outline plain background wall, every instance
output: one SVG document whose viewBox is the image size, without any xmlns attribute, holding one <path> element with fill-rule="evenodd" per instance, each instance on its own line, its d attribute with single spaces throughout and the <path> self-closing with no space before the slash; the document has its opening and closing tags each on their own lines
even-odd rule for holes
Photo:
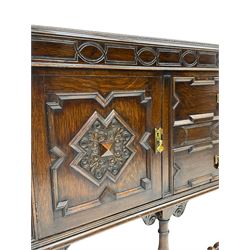
<svg viewBox="0 0 250 250">
<path fill-rule="evenodd" d="M 66 1 L 62 0 L 25 1 L 15 1 L 1 2 L 0 14 L 1 22 L 1 96 L 0 100 L 1 116 L 0 124 L 1 154 L 0 196 L 1 200 L 0 212 L 1 218 L 1 249 L 30 249 L 30 151 L 30 121 L 30 25 L 34 24 L 129 34 L 204 42 L 220 43 L 220 191 L 216 191 L 190 201 L 183 216 L 179 218 L 172 217 L 170 224 L 170 250 L 203 250 L 220 239 L 222 249 L 248 249 L 249 229 L 249 188 L 250 165 L 248 158 L 250 150 L 249 145 L 249 83 L 249 43 L 249 17 L 247 1 L 200 1 L 196 0 L 184 1 L 169 1 L 165 0 L 145 1 L 130 0 L 124 1 L 111 0 L 101 1 Z M 157 223 L 149 227 L 143 224 L 142 220 L 134 220 L 81 241 L 71 246 L 71 250 L 124 249 L 139 249 L 150 250 L 157 249 L 158 243 Z"/>
</svg>

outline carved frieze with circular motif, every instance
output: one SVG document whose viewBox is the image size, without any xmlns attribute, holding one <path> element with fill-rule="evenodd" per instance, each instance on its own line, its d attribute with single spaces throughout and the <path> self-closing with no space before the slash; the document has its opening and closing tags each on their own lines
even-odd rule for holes
<svg viewBox="0 0 250 250">
<path fill-rule="evenodd" d="M 149 47 L 144 47 L 142 48 L 137 52 L 137 56 L 138 60 L 142 65 L 149 66 L 153 65 L 156 62 L 157 58 L 157 54 L 155 50 Z"/>
<path fill-rule="evenodd" d="M 90 63 L 96 63 L 94 64 L 101 62 L 105 57 L 106 52 L 101 45 L 95 42 L 88 42 L 81 44 L 77 49 L 77 53 L 80 58 L 85 62 Z"/>
<path fill-rule="evenodd" d="M 198 58 L 199 60 L 197 52 L 192 50 L 187 50 L 183 52 L 180 58 L 180 61 L 184 66 L 189 67 L 194 67 L 198 62 Z"/>
</svg>

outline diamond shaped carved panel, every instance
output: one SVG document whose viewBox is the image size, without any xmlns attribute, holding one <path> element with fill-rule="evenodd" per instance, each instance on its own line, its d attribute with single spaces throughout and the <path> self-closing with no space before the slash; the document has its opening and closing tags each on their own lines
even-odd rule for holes
<svg viewBox="0 0 250 250">
<path fill-rule="evenodd" d="M 112 110 L 105 120 L 98 112 L 94 112 L 93 114 L 83 126 L 77 134 L 72 140 L 69 145 L 78 153 L 71 163 L 71 167 L 98 186 L 107 178 L 114 182 L 118 179 L 122 172 L 134 156 L 135 152 L 131 144 L 134 140 L 135 135 L 132 130 L 115 110 Z"/>
</svg>

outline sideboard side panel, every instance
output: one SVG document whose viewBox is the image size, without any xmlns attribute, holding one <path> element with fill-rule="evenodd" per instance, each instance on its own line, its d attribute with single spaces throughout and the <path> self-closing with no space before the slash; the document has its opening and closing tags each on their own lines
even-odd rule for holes
<svg viewBox="0 0 250 250">
<path fill-rule="evenodd" d="M 32 170 L 34 189 L 34 198 L 36 206 L 34 207 L 37 220 L 33 222 L 35 222 L 37 236 L 39 239 L 42 231 L 47 229 L 48 225 L 53 223 L 53 218 L 52 216 L 53 212 L 51 204 L 52 204 L 52 200 L 50 194 L 50 173 L 49 169 L 50 163 L 50 156 L 47 147 L 48 142 L 46 136 L 47 132 L 46 128 L 47 128 L 45 119 L 46 115 L 46 105 L 44 95 L 44 82 L 43 71 L 41 71 L 39 75 L 34 72 L 32 74 Z"/>
<path fill-rule="evenodd" d="M 173 193 L 175 194 L 183 192 L 199 186 L 218 182 L 218 170 L 214 163 L 215 159 L 219 154 L 219 148 L 218 144 L 219 140 L 219 81 L 218 74 L 214 72 L 174 72 L 171 74 L 172 80 L 171 88 L 172 96 L 172 119 L 171 136 L 172 140 L 171 147 L 171 153 L 173 184 Z"/>
</svg>

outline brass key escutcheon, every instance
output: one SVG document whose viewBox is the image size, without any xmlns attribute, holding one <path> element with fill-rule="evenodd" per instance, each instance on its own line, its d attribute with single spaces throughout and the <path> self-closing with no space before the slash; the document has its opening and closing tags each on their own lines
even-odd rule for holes
<svg viewBox="0 0 250 250">
<path fill-rule="evenodd" d="M 219 155 L 215 155 L 214 158 L 214 166 L 217 170 L 219 167 Z"/>
<path fill-rule="evenodd" d="M 155 128 L 155 153 L 159 153 L 163 152 L 164 149 L 162 137 L 163 135 L 163 129 L 161 128 Z"/>
</svg>

